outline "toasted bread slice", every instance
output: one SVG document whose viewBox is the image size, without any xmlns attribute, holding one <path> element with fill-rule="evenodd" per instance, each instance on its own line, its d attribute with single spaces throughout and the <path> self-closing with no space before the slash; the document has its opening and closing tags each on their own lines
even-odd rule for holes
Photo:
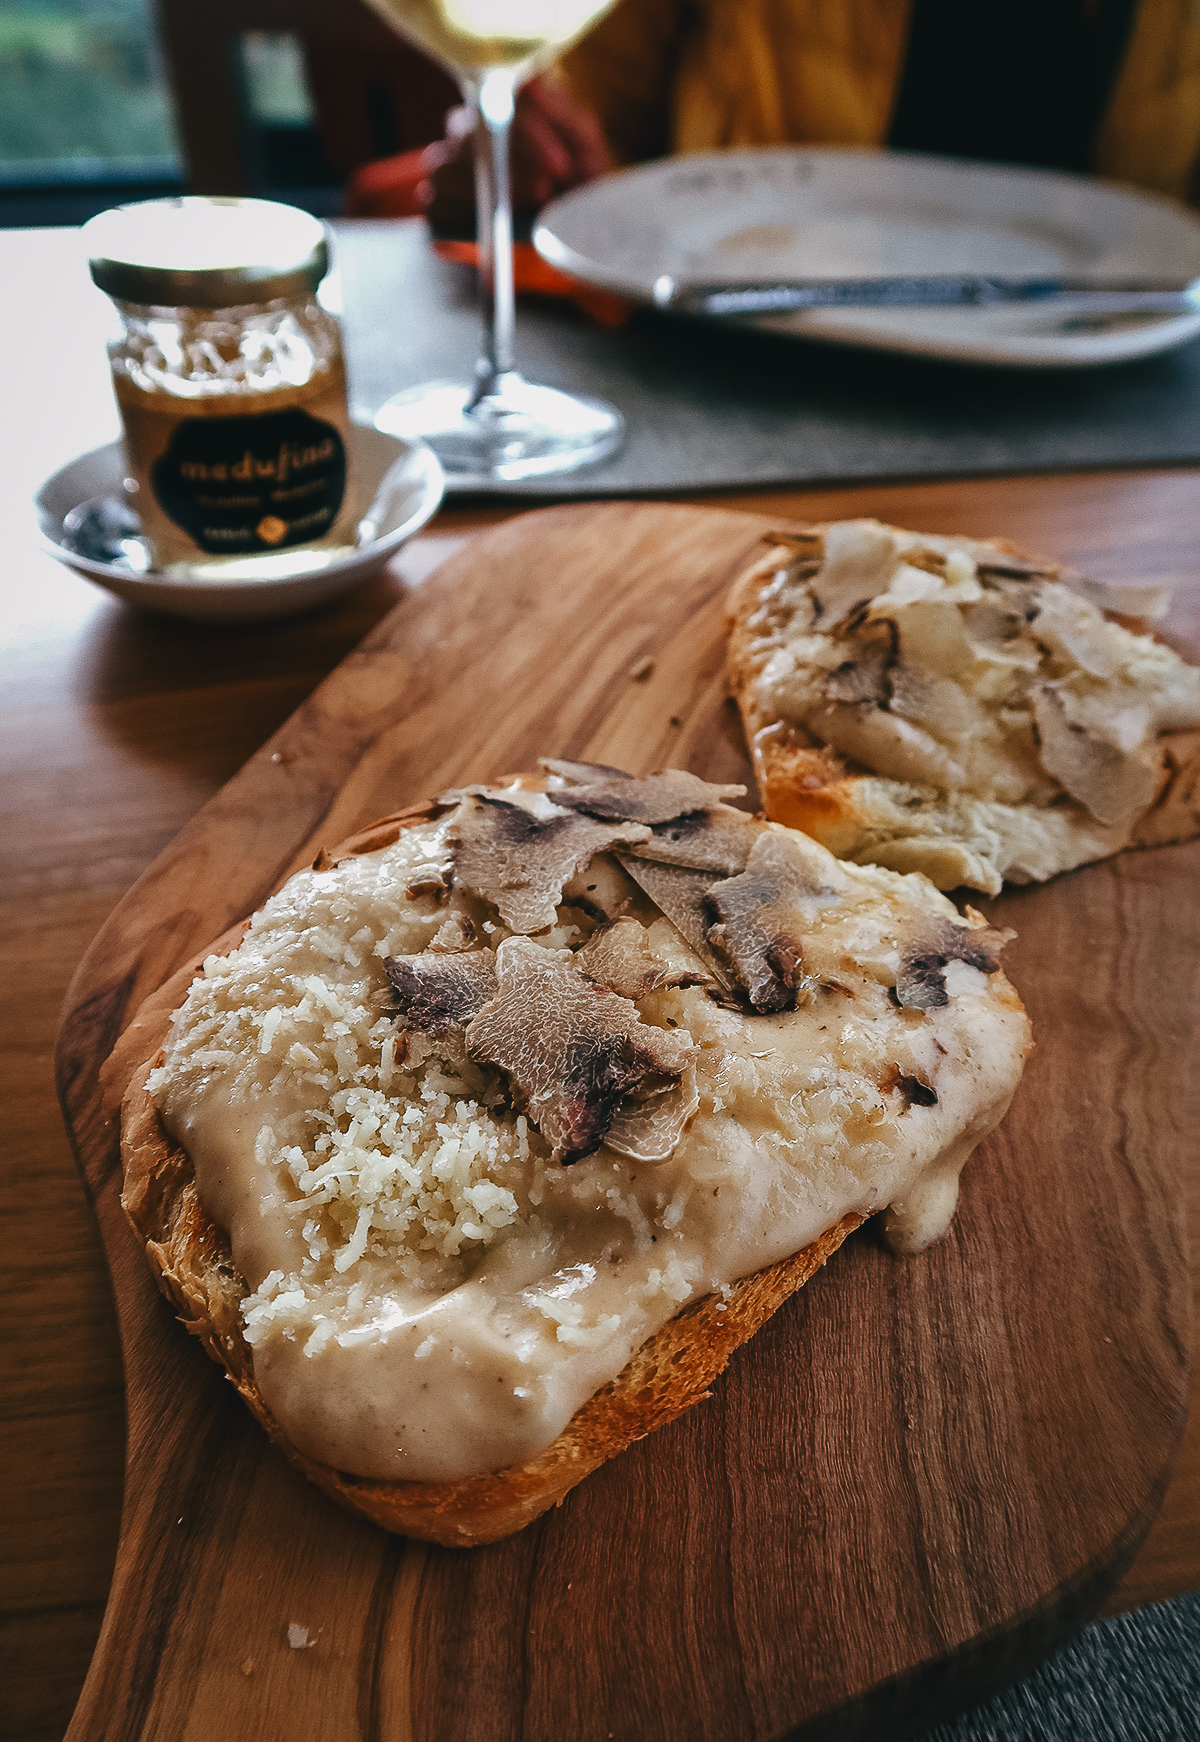
<svg viewBox="0 0 1200 1742">
<path fill-rule="evenodd" d="M 600 1465 L 703 1399 L 736 1350 L 823 1265 L 863 1217 L 849 1214 L 801 1252 L 733 1285 L 728 1299 L 710 1295 L 671 1320 L 642 1345 L 620 1374 L 586 1402 L 549 1446 L 519 1465 L 443 1484 L 361 1478 L 310 1458 L 293 1445 L 266 1405 L 254 1380 L 252 1351 L 245 1340 L 239 1311 L 247 1289 L 233 1262 L 227 1235 L 213 1224 L 200 1204 L 187 1152 L 171 1140 L 145 1087 L 148 1060 L 130 1087 L 123 1107 L 124 1207 L 145 1248 L 163 1292 L 177 1309 L 182 1323 L 227 1372 L 256 1419 L 293 1464 L 338 1504 L 389 1531 L 458 1548 L 498 1541 L 533 1521 Z"/>
<path fill-rule="evenodd" d="M 123 1037 L 108 1067 L 115 1081 L 129 1080 L 122 1111 L 123 1201 L 165 1295 L 177 1306 L 183 1323 L 226 1370 L 256 1417 L 292 1462 L 340 1504 L 390 1530 L 459 1547 L 491 1542 L 520 1528 L 559 1500 L 592 1469 L 700 1400 L 738 1347 L 813 1274 L 865 1216 L 888 1201 L 866 1177 L 845 1201 L 829 1199 L 817 1220 L 820 1230 L 795 1251 L 708 1292 L 696 1288 L 673 1315 L 665 1317 L 575 1408 L 563 1428 L 525 1456 L 447 1479 L 412 1480 L 344 1467 L 351 1460 L 314 1456 L 311 1424 L 301 1415 L 299 1430 L 273 1402 L 279 1391 L 272 1363 L 281 1358 L 305 1365 L 297 1350 L 300 1335 L 312 1337 L 313 1319 L 271 1337 L 249 1327 L 256 1314 L 275 1308 L 279 1287 L 263 1309 L 263 1259 L 242 1242 L 257 1270 L 252 1290 L 232 1239 L 201 1200 L 195 1158 L 180 1138 L 179 1094 L 164 1086 L 163 1054 L 183 1045 L 175 1014 L 189 1005 L 189 991 L 220 979 L 223 961 L 235 965 L 237 952 L 255 944 L 247 921 L 182 970 L 147 1002 Z M 952 1207 L 959 1169 L 968 1152 L 1001 1117 L 1014 1088 L 1028 1044 L 1027 1026 L 1018 999 L 994 963 L 999 939 L 980 925 L 962 926 L 947 903 L 919 879 L 890 879 L 887 873 L 842 874 L 828 862 L 860 929 L 874 915 L 883 927 L 867 950 L 872 985 L 890 972 L 877 951 L 885 933 L 894 957 L 897 928 L 933 926 L 897 956 L 901 1004 L 880 985 L 876 1002 L 895 1014 L 895 1024 L 869 1068 L 862 1114 L 866 1121 L 885 1122 L 901 1147 L 915 1129 L 920 1166 L 911 1180 L 911 1202 L 894 1205 L 893 1216 L 901 1244 L 920 1245 L 912 1231 L 913 1217 L 920 1221 L 925 1179 L 940 1203 Z M 713 1025 L 735 1034 L 738 1022 L 753 1026 L 753 1038 L 769 1049 L 793 1019 L 783 1007 L 800 992 L 772 982 L 773 1012 L 767 994 L 760 994 L 760 1010 L 738 1016 L 724 988 L 710 980 L 706 992 L 689 983 L 705 976 L 678 971 L 679 960 L 696 961 L 681 937 L 665 947 L 659 931 L 647 933 L 659 955 L 639 1007 L 651 1024 L 676 1021 L 663 1011 L 691 1009 Z M 404 876 L 412 876 L 414 830 L 428 833 L 447 812 L 446 805 L 406 812 L 377 824 L 331 854 L 322 855 L 313 871 L 287 885 L 275 902 L 302 905 L 312 887 L 332 888 L 338 877 L 352 877 L 356 860 L 372 881 L 387 871 L 389 848 L 408 852 Z M 600 975 L 600 943 L 606 951 L 604 973 L 628 992 L 629 954 L 617 962 L 612 940 L 631 925 L 629 896 L 612 895 L 594 881 L 604 853 L 584 868 L 595 903 L 611 900 L 620 912 L 592 914 L 597 923 L 586 959 L 591 974 Z M 546 1154 L 547 1138 L 533 1164 L 545 1190 L 588 1189 L 588 1168 L 616 1167 L 616 1155 L 603 1148 L 582 1153 L 568 1173 Z M 699 816 L 752 843 L 767 834 L 775 843 L 783 834 L 716 803 Z M 682 1155 L 692 1144 L 707 1162 L 716 1114 L 701 1107 L 698 1129 L 693 1129 L 694 1112 L 676 1126 L 675 1137 Z M 422 882 L 414 905 L 427 911 L 426 931 L 466 913 L 444 889 L 439 895 Z M 984 1072 L 975 1064 L 958 1074 L 953 1058 L 942 1063 L 947 1048 L 967 1036 L 983 1038 L 991 1055 Z M 642 1086 L 632 1097 L 641 1118 L 649 1106 L 655 1130 L 672 1091 Z M 609 1120 L 607 1142 L 625 1144 L 621 1154 L 630 1157 L 645 1139 L 627 1120 Z M 813 980 L 812 999 L 826 999 L 831 1014 L 854 997 L 850 983 L 825 988 Z M 312 1365 L 323 1373 L 336 1372 L 337 1355 L 326 1335 Z M 454 965 L 483 953 L 454 940 L 441 959 Z M 930 969 L 929 937 L 936 934 L 943 969 Z M 235 1086 L 219 1095 L 261 1113 Z M 731 1068 L 752 1069 L 745 1061 L 767 1054 L 730 1054 Z M 948 997 L 941 983 L 957 974 L 963 990 Z M 819 849 L 805 849 L 809 869 L 826 863 Z M 203 1152 L 202 1120 L 186 1126 Z M 565 1329 L 586 1346 L 586 1334 L 565 1318 Z M 672 1227 L 672 1210 L 661 1211 L 660 1236 Z M 272 911 L 270 903 L 255 924 L 262 933 Z M 609 882 L 619 882 L 625 874 L 609 863 Z M 910 1031 L 916 1037 L 917 1054 L 904 1051 Z M 706 854 L 716 827 L 701 831 Z M 564 778 L 581 781 L 580 765 L 558 765 L 576 772 Z M 438 1071 L 450 1069 L 445 1051 L 434 1063 Z M 494 794 L 470 805 L 499 804 L 501 795 Z M 617 824 L 634 832 L 650 837 L 649 827 Z M 338 1423 L 316 1429 L 318 1444 L 322 1432 L 338 1433 Z M 738 1131 L 736 1092 L 733 1096 L 732 1129 Z M 856 1029 L 861 1029 L 866 1009 L 855 1009 Z M 213 1070 L 211 1048 L 202 1067 L 205 1075 Z M 163 1106 L 177 1127 L 173 1136 L 164 1119 Z M 667 850 L 688 852 L 673 837 Z M 468 906 L 479 916 L 478 898 L 471 894 Z M 822 899 L 836 907 L 831 887 Z M 820 951 L 814 947 L 812 966 L 818 969 Z M 176 1075 L 186 1078 L 186 1057 Z M 550 950 L 557 963 L 567 952 Z M 393 985 L 403 978 L 392 966 Z M 356 934 L 356 916 L 346 924 Z M 648 850 L 659 851 L 657 836 Z"/>
<path fill-rule="evenodd" d="M 844 859 L 924 873 L 942 890 L 965 886 L 995 895 L 1004 881 L 1035 882 L 1127 848 L 1187 840 L 1200 833 L 1200 676 L 1126 610 L 1139 600 L 1092 586 L 1057 563 L 1026 555 L 1011 543 L 919 535 L 869 522 L 817 524 L 780 535 L 736 582 L 728 604 L 728 685 L 739 706 L 767 816 L 808 833 Z"/>
</svg>

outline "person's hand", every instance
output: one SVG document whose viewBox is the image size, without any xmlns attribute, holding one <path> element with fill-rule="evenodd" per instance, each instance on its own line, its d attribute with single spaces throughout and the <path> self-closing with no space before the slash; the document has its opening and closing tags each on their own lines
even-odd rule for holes
<svg viewBox="0 0 1200 1742">
<path fill-rule="evenodd" d="M 594 115 L 553 82 L 535 77 L 518 91 L 509 147 L 513 205 L 518 211 L 535 211 L 557 195 L 609 171 L 613 166 L 604 136 Z M 472 228 L 474 221 L 473 125 L 471 111 L 461 108 L 449 112 L 445 139 L 427 148 L 425 158 L 430 189 L 427 212 L 433 228 L 451 231 Z"/>
</svg>

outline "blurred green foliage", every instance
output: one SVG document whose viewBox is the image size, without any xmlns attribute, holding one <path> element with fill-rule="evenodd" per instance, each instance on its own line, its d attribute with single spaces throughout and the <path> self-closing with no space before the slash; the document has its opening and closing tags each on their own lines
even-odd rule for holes
<svg viewBox="0 0 1200 1742">
<path fill-rule="evenodd" d="M 171 157 L 177 153 L 172 120 L 158 61 L 147 0 L 4 0 L 0 16 L 0 161 L 100 158 L 114 159 Z"/>
</svg>

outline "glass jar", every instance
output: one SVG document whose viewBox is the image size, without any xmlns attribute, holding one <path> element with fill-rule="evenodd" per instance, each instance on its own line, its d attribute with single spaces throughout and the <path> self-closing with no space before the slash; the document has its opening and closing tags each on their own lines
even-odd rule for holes
<svg viewBox="0 0 1200 1742">
<path fill-rule="evenodd" d="M 265 576 L 321 568 L 355 545 L 357 515 L 347 473 L 350 431 L 340 327 L 315 294 L 328 269 L 327 243 L 320 221 L 291 207 L 260 200 L 187 197 L 146 202 L 105 212 L 84 226 L 93 280 L 113 298 L 122 320 L 123 336 L 109 345 L 114 388 L 124 427 L 128 500 L 138 514 L 153 569 L 178 575 Z"/>
</svg>

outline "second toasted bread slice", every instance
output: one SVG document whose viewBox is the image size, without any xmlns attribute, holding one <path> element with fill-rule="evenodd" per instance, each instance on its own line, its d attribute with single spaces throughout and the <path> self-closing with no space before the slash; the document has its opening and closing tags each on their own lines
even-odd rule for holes
<svg viewBox="0 0 1200 1742">
<path fill-rule="evenodd" d="M 917 534 L 867 520 L 813 526 L 780 536 L 735 584 L 728 609 L 728 681 L 740 708 L 768 816 L 812 835 L 840 857 L 925 874 L 942 890 L 965 885 L 994 895 L 1004 882 L 1037 882 L 1127 847 L 1190 839 L 1200 833 L 1200 674 L 1141 624 L 1099 606 L 1055 563 L 1025 556 L 1008 543 Z"/>
</svg>

